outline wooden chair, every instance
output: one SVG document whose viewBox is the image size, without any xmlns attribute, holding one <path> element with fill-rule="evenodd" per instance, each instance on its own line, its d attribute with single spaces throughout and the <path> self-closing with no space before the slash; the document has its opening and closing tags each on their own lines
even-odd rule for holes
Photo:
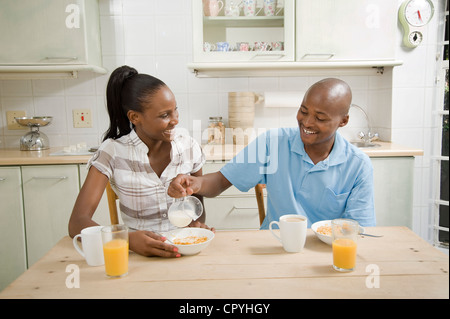
<svg viewBox="0 0 450 319">
<path fill-rule="evenodd" d="M 118 199 L 118 197 L 115 193 L 111 187 L 109 180 L 106 186 L 106 190 L 108 202 L 110 217 L 111 223 L 112 225 L 117 224 L 119 224 L 119 220 L 118 215 L 116 200 Z"/>
<path fill-rule="evenodd" d="M 264 194 L 263 189 L 267 187 L 266 186 L 265 184 L 257 184 L 255 187 L 255 192 L 258 208 L 259 213 L 260 225 L 263 223 L 265 216 L 264 196 Z"/>
</svg>

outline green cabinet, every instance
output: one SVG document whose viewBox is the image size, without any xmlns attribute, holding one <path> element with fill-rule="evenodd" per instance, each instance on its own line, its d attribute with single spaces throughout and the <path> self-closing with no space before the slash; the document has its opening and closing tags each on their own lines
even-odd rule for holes
<svg viewBox="0 0 450 319">
<path fill-rule="evenodd" d="M 22 173 L 25 223 L 28 260 L 28 266 L 30 266 L 38 260 L 62 238 L 68 234 L 68 222 L 79 190 L 78 165 L 40 165 L 38 166 L 22 166 Z"/>
<path fill-rule="evenodd" d="M 0 291 L 27 269 L 26 260 L 25 236 L 22 193 L 22 184 L 20 167 L 0 167 L 0 256 Z"/>
</svg>

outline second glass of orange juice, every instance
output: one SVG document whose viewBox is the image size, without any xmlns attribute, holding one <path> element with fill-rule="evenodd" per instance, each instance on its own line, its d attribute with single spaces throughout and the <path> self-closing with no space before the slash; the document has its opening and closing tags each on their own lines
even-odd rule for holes
<svg viewBox="0 0 450 319">
<path fill-rule="evenodd" d="M 110 226 L 106 226 L 102 228 L 102 235 L 103 249 L 105 264 L 105 269 L 107 277 L 120 277 L 125 276 L 128 272 L 128 257 L 129 253 L 128 228 L 124 225 L 112 225 Z"/>
<path fill-rule="evenodd" d="M 333 269 L 340 271 L 351 271 L 355 268 L 356 262 L 357 238 L 359 231 L 359 224 L 357 221 L 349 219 L 336 219 L 331 222 L 332 230 L 332 240 L 333 262 Z"/>
</svg>

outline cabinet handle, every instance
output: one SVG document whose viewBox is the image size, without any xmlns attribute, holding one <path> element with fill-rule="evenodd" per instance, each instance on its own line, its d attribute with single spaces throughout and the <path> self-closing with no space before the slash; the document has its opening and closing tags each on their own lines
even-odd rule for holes
<svg viewBox="0 0 450 319">
<path fill-rule="evenodd" d="M 287 54 L 281 53 L 257 53 L 250 58 L 252 59 L 256 59 L 261 58 L 259 59 L 266 58 L 274 58 L 273 60 L 275 60 L 275 58 L 280 59 L 284 57 Z"/>
<path fill-rule="evenodd" d="M 232 213 L 235 210 L 255 210 L 256 208 L 256 210 L 259 208 L 255 207 L 238 207 L 234 205 L 233 206 L 231 210 L 230 210 L 228 214 Z"/>
<path fill-rule="evenodd" d="M 58 57 L 45 57 L 44 60 L 76 60 L 79 58 L 75 57 L 66 57 L 62 56 L 60 57 L 56 56 Z"/>
<path fill-rule="evenodd" d="M 5 178 L 0 177 L 0 181 L 5 181 L 7 179 Z"/>
<path fill-rule="evenodd" d="M 233 205 L 233 209 L 255 209 L 258 207 L 241 207 Z"/>
<path fill-rule="evenodd" d="M 66 176 L 51 176 L 45 177 L 37 176 L 33 176 L 32 179 L 41 180 L 45 180 L 56 179 L 61 180 L 68 179 L 68 177 Z"/>
<path fill-rule="evenodd" d="M 307 53 L 301 58 L 303 59 L 314 58 L 318 58 L 322 60 L 327 60 L 332 58 L 335 54 L 333 53 Z"/>
</svg>

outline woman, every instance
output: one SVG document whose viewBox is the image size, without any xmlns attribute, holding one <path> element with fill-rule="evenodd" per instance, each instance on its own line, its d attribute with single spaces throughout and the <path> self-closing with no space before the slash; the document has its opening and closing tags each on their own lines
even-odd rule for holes
<svg viewBox="0 0 450 319">
<path fill-rule="evenodd" d="M 178 112 L 174 95 L 164 82 L 152 76 L 138 73 L 134 68 L 123 66 L 112 72 L 107 87 L 107 105 L 110 121 L 110 126 L 99 149 L 90 160 L 88 164 L 89 172 L 76 201 L 69 223 L 69 235 L 73 237 L 86 227 L 97 225 L 92 218 L 104 191 L 108 180 L 119 198 L 123 221 L 130 228 L 129 237 L 130 250 L 145 256 L 179 257 L 177 247 L 164 243 L 165 238 L 153 232 L 167 231 L 173 228 L 167 218 L 167 211 L 173 200 L 167 194 L 167 188 L 173 178 L 181 173 L 196 176 L 202 175 L 202 167 L 206 159 L 198 143 L 187 134 L 174 129 L 178 122 Z M 189 226 L 207 227 L 199 222 L 194 222 Z"/>
</svg>

